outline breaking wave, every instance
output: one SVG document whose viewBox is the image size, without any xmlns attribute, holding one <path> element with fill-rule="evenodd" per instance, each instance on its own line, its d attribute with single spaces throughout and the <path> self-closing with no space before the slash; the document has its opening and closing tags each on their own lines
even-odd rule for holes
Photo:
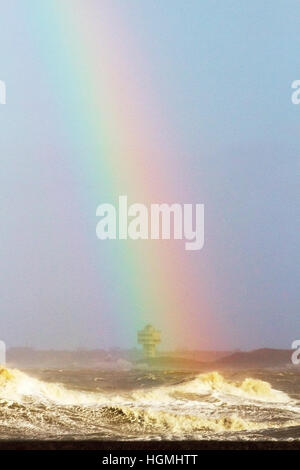
<svg viewBox="0 0 300 470">
<path fill-rule="evenodd" d="M 246 378 L 240 383 L 229 381 L 217 372 L 210 372 L 212 373 L 200 374 L 191 380 L 176 385 L 172 385 L 150 389 L 143 389 L 132 393 L 131 397 L 134 401 L 139 402 L 147 401 L 164 403 L 174 399 L 178 394 L 187 395 L 191 394 L 202 395 L 212 394 L 216 392 L 226 395 L 231 395 L 237 397 L 275 403 L 286 403 L 291 401 L 290 397 L 283 392 L 273 389 L 268 382 L 250 378 Z M 99 405 L 107 403 L 108 399 L 113 399 L 113 396 L 92 392 L 85 392 L 69 390 L 61 384 L 45 382 L 29 376 L 23 372 L 16 369 L 0 369 L 0 398 L 18 401 L 28 397 L 33 397 L 53 401 L 60 404 L 71 405 Z M 122 398 L 118 394 L 117 398 Z"/>
<path fill-rule="evenodd" d="M 213 419 L 197 416 L 185 414 L 178 414 L 157 410 L 148 410 L 136 408 L 122 407 L 107 407 L 103 413 L 111 419 L 120 422 L 133 424 L 142 427 L 151 429 L 156 428 L 160 430 L 172 431 L 172 433 L 176 433 L 180 432 L 191 433 L 204 430 L 217 432 L 224 431 L 237 431 L 253 429 L 260 429 L 261 425 L 254 423 L 248 422 L 236 416 L 225 416 Z"/>
<path fill-rule="evenodd" d="M 203 394 L 215 391 L 244 398 L 263 401 L 278 402 L 284 403 L 290 401 L 290 397 L 283 392 L 273 389 L 269 383 L 264 381 L 250 378 L 246 378 L 240 383 L 229 381 L 225 379 L 222 375 L 217 372 L 209 372 L 211 373 L 201 374 L 195 378 L 181 385 L 177 386 L 177 390 L 189 393 Z"/>
<path fill-rule="evenodd" d="M 208 395 L 226 399 L 231 396 L 244 400 L 246 399 L 274 403 L 287 403 L 291 401 L 290 397 L 283 392 L 273 389 L 268 382 L 250 378 L 246 378 L 240 383 L 229 381 L 225 379 L 222 375 L 217 372 L 209 372 L 211 373 L 200 374 L 191 380 L 187 381 L 183 383 L 171 386 L 157 388 L 150 391 L 141 390 L 133 394 L 134 399 L 138 401 L 146 401 L 153 402 L 157 401 L 164 402 L 169 402 L 177 397 L 186 395 L 187 398 L 191 398 L 190 395 Z"/>
<path fill-rule="evenodd" d="M 180 383 L 131 390 L 94 391 L 88 392 L 72 390 L 59 383 L 50 383 L 30 376 L 20 370 L 2 368 L 0 372 L 0 438 L 7 435 L 37 437 L 53 435 L 60 437 L 66 435 L 87 437 L 93 434 L 101 438 L 109 436 L 116 438 L 152 438 L 156 436 L 165 437 L 200 438 L 209 433 L 223 436 L 234 433 L 257 432 L 271 428 L 286 428 L 290 426 L 298 426 L 300 422 L 300 409 L 286 393 L 275 389 L 267 382 L 250 378 L 237 382 L 226 379 L 217 372 L 201 374 Z"/>
<path fill-rule="evenodd" d="M 231 395 L 243 398 L 282 403 L 286 403 L 291 401 L 290 397 L 283 392 L 273 389 L 268 382 L 250 378 L 246 378 L 240 383 L 226 380 L 222 375 L 217 372 L 210 372 L 212 373 L 200 374 L 191 380 L 175 385 L 159 387 L 150 390 L 144 389 L 132 393 L 131 396 L 135 401 L 143 401 L 143 399 L 149 399 L 152 401 L 166 402 L 174 398 L 174 394 L 193 394 L 204 395 L 215 392 L 220 392 L 226 395 Z M 16 369 L 0 369 L 0 398 L 4 398 L 17 401 L 29 396 L 53 401 L 62 404 L 79 405 L 98 404 L 105 404 L 108 398 L 108 395 L 92 392 L 88 393 L 84 392 L 70 390 L 60 384 L 45 382 L 29 376 L 23 372 Z"/>
<path fill-rule="evenodd" d="M 30 397 L 42 401 L 50 401 L 64 405 L 88 405 L 104 403 L 103 398 L 100 394 L 90 393 L 86 393 L 78 391 L 73 391 L 66 388 L 63 385 L 54 383 L 48 383 L 32 377 L 16 369 L 0 369 L 0 398 L 7 400 L 19 402 L 25 400 Z"/>
</svg>

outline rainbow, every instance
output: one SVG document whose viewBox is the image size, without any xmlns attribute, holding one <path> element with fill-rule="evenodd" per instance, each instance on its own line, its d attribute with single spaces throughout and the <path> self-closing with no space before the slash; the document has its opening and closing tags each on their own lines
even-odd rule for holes
<svg viewBox="0 0 300 470">
<path fill-rule="evenodd" d="M 97 242 L 95 234 L 96 219 L 95 212 L 97 205 L 104 202 L 116 203 L 119 195 L 126 194 L 131 202 L 138 201 L 147 204 L 158 202 L 191 202 L 178 200 L 178 193 L 172 182 L 175 174 L 181 173 L 183 164 L 177 157 L 175 165 L 172 151 L 163 138 L 161 126 L 165 124 L 160 116 L 160 99 L 155 93 L 155 84 L 150 84 L 147 75 L 147 61 L 138 45 L 137 39 L 131 36 L 130 21 L 109 2 L 56 0 L 49 2 L 31 2 L 28 27 L 36 57 L 44 71 L 46 83 L 53 100 L 52 104 L 57 126 L 57 138 L 64 170 L 72 173 L 75 191 L 80 202 L 84 220 L 88 214 L 90 238 L 94 237 L 92 246 L 87 248 L 91 263 L 97 262 L 97 282 L 104 295 L 106 287 L 105 277 L 110 275 L 114 280 L 115 290 L 109 294 L 109 299 L 113 304 L 113 315 L 106 319 L 105 307 L 99 313 L 99 324 L 92 327 L 108 333 L 112 329 L 119 331 L 114 341 L 124 341 L 123 335 L 129 336 L 133 345 L 136 329 L 150 322 L 163 330 L 167 346 L 209 346 L 208 336 L 213 334 L 212 311 L 205 291 L 205 279 L 199 277 L 198 265 L 201 261 L 201 253 L 186 253 L 180 245 L 181 241 L 113 241 Z"/>
</svg>

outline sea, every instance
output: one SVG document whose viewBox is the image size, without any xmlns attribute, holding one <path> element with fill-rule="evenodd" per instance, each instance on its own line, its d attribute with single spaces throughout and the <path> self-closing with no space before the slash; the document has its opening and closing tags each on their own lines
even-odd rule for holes
<svg viewBox="0 0 300 470">
<path fill-rule="evenodd" d="M 51 369 L 25 370 L 2 368 L 0 372 L 0 439 L 79 440 L 248 440 L 300 440 L 300 372 L 296 368 L 283 370 L 260 369 L 211 371 L 141 370 L 132 368 L 128 370 L 55 370 Z"/>
</svg>

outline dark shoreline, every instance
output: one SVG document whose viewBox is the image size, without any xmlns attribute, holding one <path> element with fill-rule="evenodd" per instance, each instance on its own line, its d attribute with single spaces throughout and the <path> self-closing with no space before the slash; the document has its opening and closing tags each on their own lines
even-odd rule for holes
<svg viewBox="0 0 300 470">
<path fill-rule="evenodd" d="M 57 451 L 84 451 L 88 450 L 95 451 L 141 451 L 145 450 L 158 451 L 183 451 L 188 450 L 211 451 L 226 450 L 230 451 L 235 450 L 243 451 L 278 450 L 300 450 L 300 441 L 205 441 L 88 441 L 84 440 L 68 441 L 40 441 L 36 440 L 32 441 L 27 441 L 23 440 L 17 441 L 6 441 L 2 440 L 0 443 L 0 450 L 39 451 L 43 450 L 48 451 L 52 450 Z"/>
</svg>

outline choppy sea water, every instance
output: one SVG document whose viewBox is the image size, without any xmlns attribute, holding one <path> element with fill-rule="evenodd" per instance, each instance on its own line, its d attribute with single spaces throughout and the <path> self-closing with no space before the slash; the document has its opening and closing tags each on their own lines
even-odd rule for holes
<svg viewBox="0 0 300 470">
<path fill-rule="evenodd" d="M 124 440 L 186 439 L 249 440 L 300 440 L 300 372 L 293 370 L 276 371 L 260 370 L 192 373 L 168 371 L 151 372 L 139 371 L 108 371 L 82 370 L 78 371 L 50 370 L 25 372 L 15 369 L 0 369 L 0 439 L 75 439 Z"/>
</svg>

